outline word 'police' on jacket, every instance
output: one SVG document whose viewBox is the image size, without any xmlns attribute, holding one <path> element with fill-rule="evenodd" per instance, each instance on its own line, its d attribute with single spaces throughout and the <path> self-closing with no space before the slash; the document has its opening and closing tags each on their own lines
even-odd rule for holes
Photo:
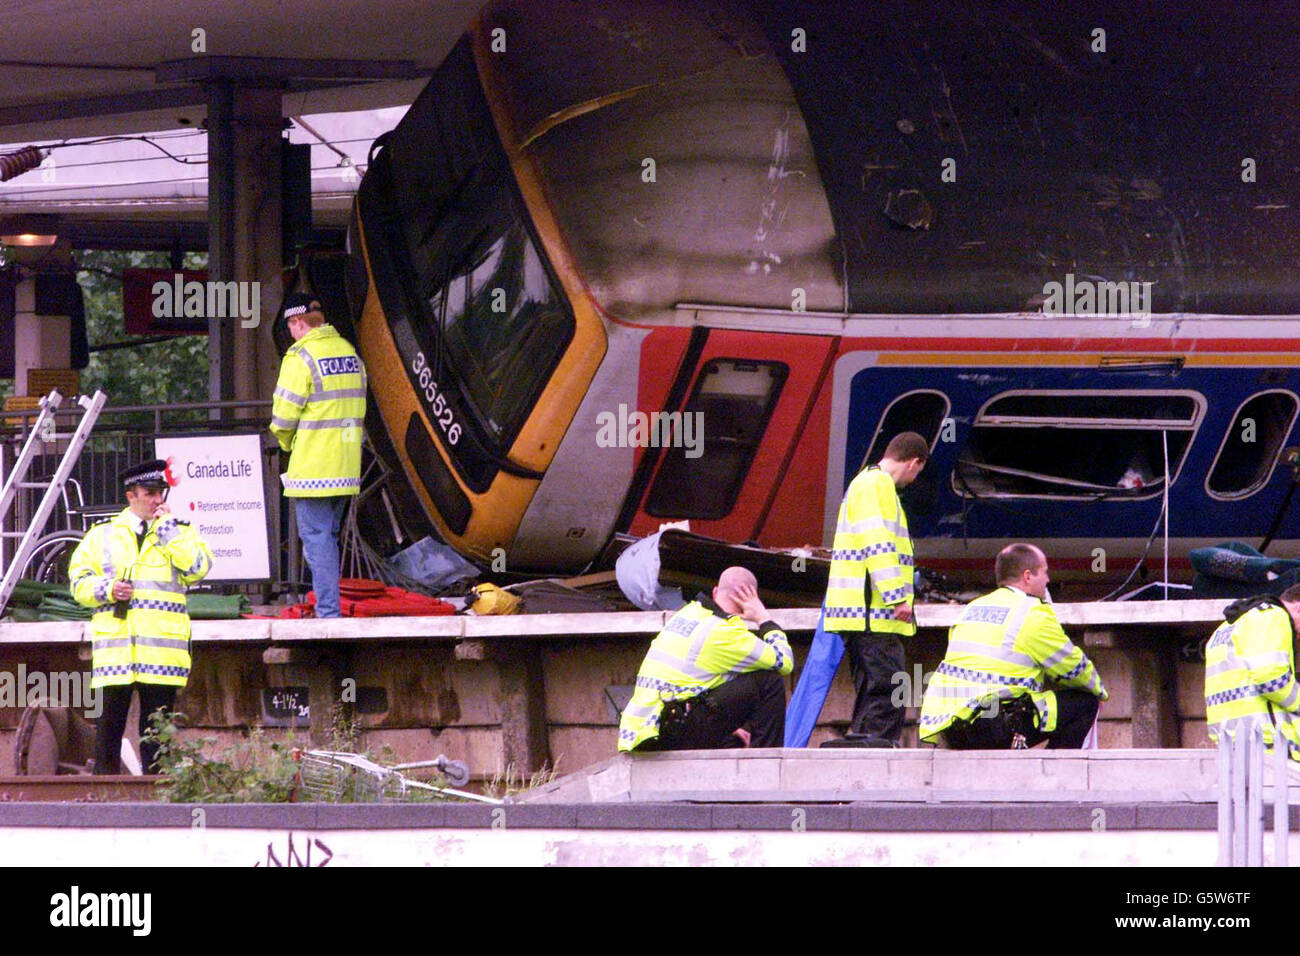
<svg viewBox="0 0 1300 956">
<path fill-rule="evenodd" d="M 286 497 L 321 497 L 355 495 L 360 491 L 361 443 L 366 407 L 366 372 L 353 347 L 330 325 L 324 324 L 308 332 L 286 350 L 274 393 L 270 429 L 282 448 L 291 453 L 288 469 L 281 477 Z"/>
<path fill-rule="evenodd" d="M 926 686 L 919 723 L 919 737 L 929 741 L 956 721 L 971 720 L 977 712 L 993 709 L 997 701 L 1028 694 L 1038 710 L 1040 731 L 1048 734 L 1056 730 L 1058 713 L 1056 693 L 1044 689 L 1045 678 L 1050 675 L 1058 684 L 1085 690 L 1105 701 L 1108 695 L 1092 662 L 1065 634 L 1052 607 L 1038 598 L 1005 585 L 967 605 L 950 631 L 945 657 Z"/>
<path fill-rule="evenodd" d="M 698 599 L 678 610 L 654 639 L 637 675 L 633 697 L 621 715 L 618 750 L 629 752 L 644 741 L 658 736 L 660 715 L 665 701 L 689 699 L 719 686 L 741 674 L 770 669 L 787 676 L 793 670 L 793 656 L 785 633 L 773 622 L 765 622 L 755 634 L 739 615 L 728 616 L 710 600 Z"/>
<path fill-rule="evenodd" d="M 1291 758 L 1300 760 L 1300 688 L 1295 675 L 1293 624 L 1286 608 L 1261 602 L 1232 621 L 1226 621 L 1215 630 L 1206 647 L 1205 698 L 1209 738 L 1217 743 L 1222 733 L 1232 734 L 1243 727 L 1255 725 L 1260 726 L 1268 749 L 1272 750 L 1275 727 L 1280 727 Z"/>
</svg>

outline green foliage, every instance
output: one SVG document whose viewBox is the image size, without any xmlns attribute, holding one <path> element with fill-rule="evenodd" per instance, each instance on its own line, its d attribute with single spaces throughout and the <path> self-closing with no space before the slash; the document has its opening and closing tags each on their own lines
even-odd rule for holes
<svg viewBox="0 0 1300 956">
<path fill-rule="evenodd" d="M 291 746 L 268 740 L 260 729 L 254 729 L 247 738 L 217 757 L 204 754 L 217 742 L 212 738 L 180 738 L 179 734 L 184 718 L 181 714 L 166 715 L 161 709 L 150 716 L 150 725 L 145 737 L 159 743 L 158 766 L 163 778 L 159 783 L 161 800 L 175 803 L 263 803 L 288 802 L 292 799 L 294 778 L 297 767 Z"/>
<path fill-rule="evenodd" d="M 446 798 L 414 786 L 403 792 L 398 776 L 377 777 L 365 771 L 338 766 L 337 772 L 309 774 L 304 778 L 305 793 L 294 794 L 300 765 L 295 758 L 292 736 L 285 744 L 268 740 L 261 728 L 252 730 L 246 739 L 218 754 L 212 754 L 216 738 L 180 737 L 184 716 L 179 714 L 166 715 L 161 709 L 150 716 L 150 726 L 144 737 L 159 743 L 158 762 L 160 800 L 176 803 L 281 803 L 295 800 L 348 803 L 377 801 L 380 782 L 386 780 L 383 799 L 410 802 L 439 801 Z M 347 719 L 335 709 L 330 750 L 355 753 L 359 729 L 358 721 Z M 447 780 L 430 768 L 427 783 L 445 788 Z M 383 759 L 391 761 L 392 752 L 383 747 Z M 367 753 L 359 755 L 373 761 L 379 760 Z"/>
<path fill-rule="evenodd" d="M 142 337 L 140 346 L 91 352 L 89 365 L 81 374 L 82 391 L 89 394 L 100 388 L 107 393 L 110 406 L 165 404 L 208 401 L 208 369 L 207 336 L 187 335 L 161 342 Z M 124 268 L 167 268 L 170 262 L 166 253 L 89 251 L 78 252 L 76 258 L 81 270 L 77 276 L 84 293 L 88 343 L 92 347 L 133 339 L 125 331 L 120 274 Z M 186 254 L 183 264 L 185 268 L 202 268 L 206 263 L 206 254 Z"/>
<path fill-rule="evenodd" d="M 504 770 L 498 770 L 491 781 L 487 782 L 484 787 L 484 794 L 498 799 L 513 796 L 546 785 L 558 777 L 558 758 L 554 766 L 543 765 L 542 768 L 527 776 L 522 773 L 513 762 L 507 764 Z"/>
</svg>

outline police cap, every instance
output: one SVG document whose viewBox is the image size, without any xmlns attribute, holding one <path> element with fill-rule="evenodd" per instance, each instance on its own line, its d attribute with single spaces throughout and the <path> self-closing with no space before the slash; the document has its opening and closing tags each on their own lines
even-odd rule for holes
<svg viewBox="0 0 1300 956">
<path fill-rule="evenodd" d="M 168 486 L 166 475 L 167 461 L 160 459 L 154 459 L 133 466 L 120 473 L 119 478 L 125 490 L 137 485 L 157 490 L 165 490 Z"/>
<path fill-rule="evenodd" d="M 295 292 L 285 297 L 283 304 L 283 314 L 286 321 L 293 318 L 309 313 L 323 313 L 320 301 L 314 296 L 305 293 Z"/>
</svg>

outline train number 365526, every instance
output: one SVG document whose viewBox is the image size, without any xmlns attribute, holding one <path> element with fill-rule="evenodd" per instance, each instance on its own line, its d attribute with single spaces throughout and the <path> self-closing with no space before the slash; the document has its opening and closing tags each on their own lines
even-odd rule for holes
<svg viewBox="0 0 1300 956">
<path fill-rule="evenodd" d="M 456 445 L 461 437 L 461 425 L 453 420 L 453 412 L 440 390 L 438 383 L 434 381 L 424 353 L 418 351 L 412 363 L 412 371 L 418 378 L 419 386 L 426 400 L 431 416 L 444 433 L 450 445 Z"/>
</svg>

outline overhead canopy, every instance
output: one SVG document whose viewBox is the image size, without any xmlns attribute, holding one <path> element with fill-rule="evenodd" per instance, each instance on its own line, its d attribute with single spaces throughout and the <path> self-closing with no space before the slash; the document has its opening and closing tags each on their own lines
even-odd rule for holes
<svg viewBox="0 0 1300 956">
<path fill-rule="evenodd" d="M 200 162 L 179 164 L 143 142 L 115 143 L 56 150 L 46 167 L 0 184 L 0 215 L 51 211 L 73 221 L 184 220 L 200 224 L 206 219 L 206 135 L 201 132 L 207 112 L 205 82 L 225 77 L 233 82 L 278 86 L 284 90 L 282 114 L 306 119 L 320 137 L 299 126 L 290 133 L 294 142 L 313 142 L 313 191 L 318 223 L 341 224 L 356 183 L 340 152 L 361 166 L 370 141 L 397 121 L 480 7 L 480 0 L 390 0 L 366 5 L 349 0 L 256 0 L 231 6 L 192 0 L 140 0 L 110 8 L 93 0 L 74 0 L 57 4 L 26 3 L 7 11 L 5 29 L 0 32 L 0 63 L 6 79 L 0 86 L 0 145 L 0 153 L 12 147 L 110 135 L 158 133 L 152 139 L 170 151 Z"/>
</svg>

